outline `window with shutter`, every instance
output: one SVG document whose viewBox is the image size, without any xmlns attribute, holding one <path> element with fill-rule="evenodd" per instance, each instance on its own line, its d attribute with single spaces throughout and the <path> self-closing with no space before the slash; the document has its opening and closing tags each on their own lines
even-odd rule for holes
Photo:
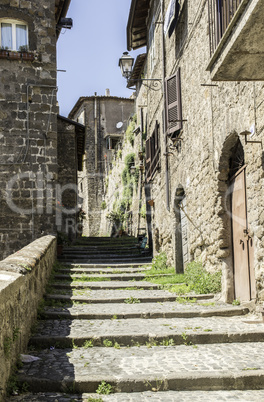
<svg viewBox="0 0 264 402">
<path fill-rule="evenodd" d="M 160 153 L 159 132 L 159 125 L 157 121 L 156 122 L 155 128 L 150 138 L 146 140 L 146 179 L 148 183 L 152 178 L 154 174 L 160 166 Z"/>
<path fill-rule="evenodd" d="M 166 128 L 167 134 L 172 135 L 178 135 L 180 130 L 182 129 L 182 114 L 181 99 L 180 76 L 180 70 L 179 68 L 176 74 L 166 79 L 165 84 L 166 106 Z"/>
</svg>

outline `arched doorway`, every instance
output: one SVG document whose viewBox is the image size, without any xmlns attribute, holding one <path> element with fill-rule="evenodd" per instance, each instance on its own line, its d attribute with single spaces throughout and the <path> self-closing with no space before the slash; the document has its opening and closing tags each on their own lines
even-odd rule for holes
<svg viewBox="0 0 264 402">
<path fill-rule="evenodd" d="M 174 203 L 175 221 L 175 265 L 176 273 L 184 273 L 184 267 L 189 261 L 188 236 L 188 220 L 186 214 L 185 215 L 186 209 L 186 198 L 184 190 L 180 185 L 176 191 L 175 199 Z"/>
<path fill-rule="evenodd" d="M 232 149 L 232 153 L 229 162 L 229 176 L 230 208 L 232 235 L 234 280 L 234 288 L 235 298 L 243 301 L 247 301 L 255 298 L 256 294 L 254 268 L 254 248 L 252 236 L 250 234 L 248 222 L 247 211 L 246 180 L 246 167 L 244 159 L 244 153 L 243 146 L 238 138 L 235 145 Z"/>
</svg>

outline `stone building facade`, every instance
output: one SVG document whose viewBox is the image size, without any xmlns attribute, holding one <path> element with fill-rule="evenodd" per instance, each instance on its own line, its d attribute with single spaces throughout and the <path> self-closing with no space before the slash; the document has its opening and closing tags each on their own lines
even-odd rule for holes
<svg viewBox="0 0 264 402">
<path fill-rule="evenodd" d="M 186 263 L 200 258 L 208 271 L 222 270 L 222 298 L 228 302 L 234 299 L 247 300 L 264 300 L 264 248 L 263 147 L 264 107 L 262 78 L 258 67 L 250 68 L 250 42 L 256 61 L 258 46 L 263 46 L 262 29 L 252 31 L 253 22 L 260 23 L 261 2 L 244 0 L 238 2 L 226 26 L 217 26 L 218 21 L 222 20 L 225 0 L 219 2 L 211 0 L 132 0 L 127 29 L 128 50 L 148 46 L 145 60 L 140 69 L 134 70 L 130 80 L 145 78 L 137 85 L 137 112 L 142 104 L 142 96 L 146 101 L 143 110 L 147 125 L 146 158 L 146 181 L 153 203 L 151 214 L 154 253 L 165 251 L 178 272 L 182 272 Z M 243 63 L 235 62 L 241 53 Z M 152 83 L 143 80 L 152 78 Z M 218 8 L 220 2 L 223 8 Z"/>
<path fill-rule="evenodd" d="M 57 117 L 58 109 L 56 103 L 57 83 L 56 44 L 61 28 L 61 21 L 66 15 L 71 0 L 27 0 L 2 0 L 0 6 L 0 27 L 1 31 L 0 48 L 0 163 L 0 260 L 43 234 L 56 233 L 56 220 L 55 189 L 58 176 L 57 151 Z"/>
<path fill-rule="evenodd" d="M 58 130 L 58 179 L 57 183 L 60 191 L 56 196 L 56 206 L 57 210 L 61 210 L 61 214 L 56 214 L 56 227 L 58 232 L 62 232 L 68 236 L 69 241 L 72 241 L 82 233 L 82 224 L 78 206 L 79 206 L 78 177 L 78 173 L 83 171 L 83 157 L 85 150 L 85 128 L 83 125 L 59 115 L 57 128 Z"/>
<path fill-rule="evenodd" d="M 81 207 L 86 216 L 83 222 L 83 234 L 87 236 L 98 236 L 100 231 L 102 208 L 102 203 L 104 199 L 105 187 L 105 177 L 112 169 L 114 156 L 117 151 L 124 134 L 129 117 L 134 113 L 134 100 L 112 96 L 111 97 L 108 89 L 105 96 L 97 96 L 81 97 L 73 108 L 69 115 L 69 118 L 76 121 L 85 126 L 85 131 L 86 140 L 83 170 L 79 175 L 79 193 L 82 200 Z"/>
</svg>

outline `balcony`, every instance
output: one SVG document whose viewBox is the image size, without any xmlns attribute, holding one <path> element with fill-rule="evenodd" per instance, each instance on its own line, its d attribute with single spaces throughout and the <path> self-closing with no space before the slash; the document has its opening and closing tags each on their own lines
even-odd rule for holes
<svg viewBox="0 0 264 402">
<path fill-rule="evenodd" d="M 211 72 L 211 79 L 214 81 L 241 81 L 264 80 L 264 69 L 262 68 L 264 61 L 264 31 L 263 27 L 264 15 L 264 0 L 208 0 L 209 14 L 209 21 L 210 43 L 211 59 L 209 64 L 207 70 Z"/>
</svg>

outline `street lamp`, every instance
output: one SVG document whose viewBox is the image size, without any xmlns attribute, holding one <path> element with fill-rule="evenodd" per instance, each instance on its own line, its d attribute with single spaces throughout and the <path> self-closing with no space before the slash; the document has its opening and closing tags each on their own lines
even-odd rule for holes
<svg viewBox="0 0 264 402">
<path fill-rule="evenodd" d="M 132 74 L 134 59 L 127 53 L 129 52 L 124 52 L 122 56 L 119 60 L 119 66 L 121 70 L 122 76 L 127 79 L 128 85 L 130 82 L 131 77 L 132 79 Z M 132 85 L 133 85 L 138 82 L 155 91 L 160 90 L 162 86 L 162 79 L 157 78 L 153 78 L 147 79 L 149 78 L 134 79 L 133 77 L 132 81 Z M 127 87 L 130 89 L 136 89 L 129 86 Z"/>
<path fill-rule="evenodd" d="M 119 60 L 119 66 L 121 69 L 122 76 L 126 78 L 127 80 L 130 78 L 132 71 L 133 64 L 134 62 L 134 58 L 131 57 L 128 53 L 129 52 L 124 52 L 122 56 Z"/>
</svg>

